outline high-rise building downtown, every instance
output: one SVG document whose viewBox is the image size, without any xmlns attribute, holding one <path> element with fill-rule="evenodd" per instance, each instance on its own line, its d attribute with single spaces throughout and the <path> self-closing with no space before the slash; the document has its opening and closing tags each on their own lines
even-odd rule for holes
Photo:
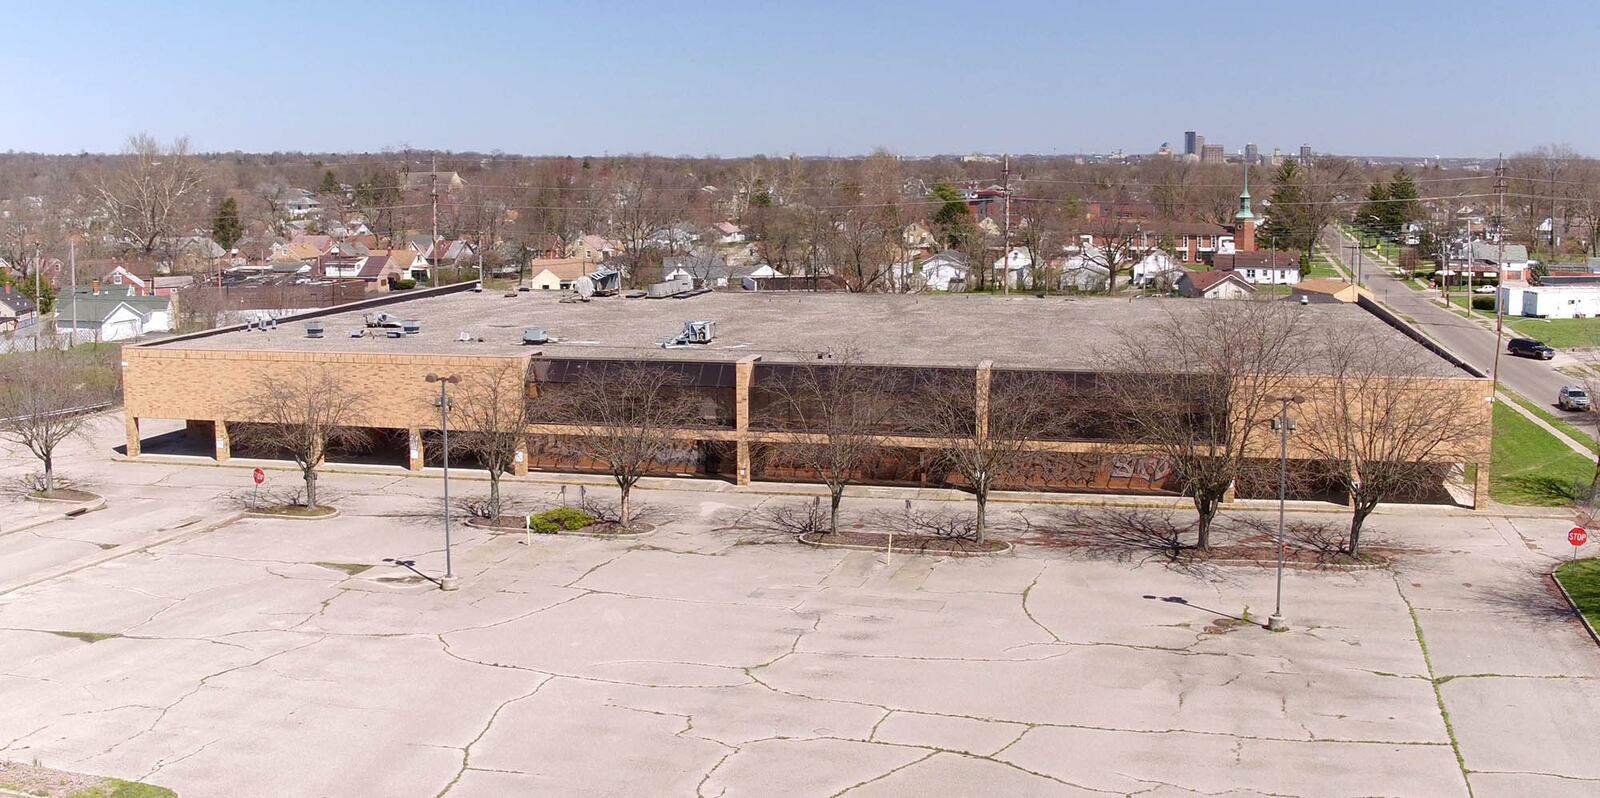
<svg viewBox="0 0 1600 798">
<path fill-rule="evenodd" d="M 1194 131 L 1186 131 L 1184 134 L 1184 145 L 1183 154 L 1188 155 L 1198 155 L 1200 151 L 1200 143 L 1204 140 Z"/>
</svg>

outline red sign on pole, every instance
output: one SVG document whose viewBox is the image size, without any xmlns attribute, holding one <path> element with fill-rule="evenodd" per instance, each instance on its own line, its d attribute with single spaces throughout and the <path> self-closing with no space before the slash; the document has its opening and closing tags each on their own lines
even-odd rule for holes
<svg viewBox="0 0 1600 798">
<path fill-rule="evenodd" d="M 1587 541 L 1587 531 L 1581 527 L 1574 527 L 1569 532 L 1567 538 L 1570 544 L 1575 547 L 1584 545 Z"/>
<path fill-rule="evenodd" d="M 260 485 L 264 482 L 265 476 L 263 469 L 258 467 L 253 470 L 253 478 L 256 485 Z"/>
</svg>

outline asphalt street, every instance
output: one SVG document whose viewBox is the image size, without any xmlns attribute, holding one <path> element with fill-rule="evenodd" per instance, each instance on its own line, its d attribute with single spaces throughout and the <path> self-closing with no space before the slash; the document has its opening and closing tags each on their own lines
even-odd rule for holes
<svg viewBox="0 0 1600 798">
<path fill-rule="evenodd" d="M 1505 354 L 1503 341 L 1497 346 L 1495 333 L 1481 323 L 1446 310 L 1440 303 L 1438 291 L 1419 291 L 1407 286 L 1363 252 L 1362 280 L 1380 301 L 1396 312 L 1410 318 L 1428 336 L 1487 374 L 1494 373 L 1495 354 L 1499 352 L 1499 381 L 1501 388 L 1514 391 L 1540 404 L 1551 412 L 1573 423 L 1593 437 L 1597 433 L 1586 414 L 1561 411 L 1554 404 L 1559 388 L 1574 382 L 1573 378 L 1558 371 L 1557 367 L 1575 362 L 1571 355 L 1559 351 L 1553 360 L 1543 361 Z M 1324 235 L 1324 241 L 1353 270 L 1352 249 L 1355 241 L 1338 228 L 1330 228 Z M 1513 337 L 1507 328 L 1504 339 Z"/>
</svg>

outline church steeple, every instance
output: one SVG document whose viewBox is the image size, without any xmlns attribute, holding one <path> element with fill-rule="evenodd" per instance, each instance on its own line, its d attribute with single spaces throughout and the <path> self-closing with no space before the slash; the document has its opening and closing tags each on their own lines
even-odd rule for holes
<svg viewBox="0 0 1600 798">
<path fill-rule="evenodd" d="M 1244 165 L 1244 188 L 1239 197 L 1240 208 L 1234 216 L 1235 223 L 1234 227 L 1235 247 L 1236 251 L 1249 252 L 1256 250 L 1255 234 L 1256 218 L 1251 206 L 1251 199 L 1248 186 L 1249 170 L 1250 166 L 1247 160 Z"/>
<path fill-rule="evenodd" d="M 1254 216 L 1251 205 L 1251 196 L 1249 192 L 1248 177 L 1249 179 L 1249 164 L 1247 160 L 1244 165 L 1244 187 L 1242 192 L 1239 197 L 1240 206 L 1238 212 L 1234 215 L 1235 220 L 1240 222 L 1254 219 Z"/>
</svg>

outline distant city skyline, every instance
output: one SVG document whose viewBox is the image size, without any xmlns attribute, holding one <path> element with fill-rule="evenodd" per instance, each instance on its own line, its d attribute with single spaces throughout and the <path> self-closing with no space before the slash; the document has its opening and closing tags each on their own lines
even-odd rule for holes
<svg viewBox="0 0 1600 798">
<path fill-rule="evenodd" d="M 367 152 L 407 148 L 527 154 L 860 155 L 882 148 L 901 155 L 1152 153 L 1164 142 L 1181 154 L 1184 131 L 1196 130 L 1234 156 L 1248 143 L 1289 154 L 1308 141 L 1318 153 L 1419 157 L 1489 157 L 1553 143 L 1600 155 L 1600 110 L 1571 87 L 1593 71 L 1590 52 L 1600 33 L 1600 15 L 1578 0 L 1544 2 L 1508 21 L 1500 5 L 1483 2 L 1345 3 L 1268 10 L 1256 4 L 1156 2 L 1138 8 L 1015 0 L 998 13 L 956 2 L 813 3 L 761 8 L 715 0 L 687 9 L 652 3 L 353 3 L 315 21 L 264 2 L 198 6 L 163 1 L 130 5 L 99 2 L 17 6 L 8 13 L 8 46 L 0 55 L 11 112 L 0 118 L 0 149 L 57 153 L 118 152 L 126 135 L 143 130 L 163 139 L 186 134 L 197 151 Z M 1473 56 L 1487 51 L 1520 60 L 1528 69 L 1483 69 Z M 1163 24 L 1129 24 L 1134 13 Z"/>
</svg>

